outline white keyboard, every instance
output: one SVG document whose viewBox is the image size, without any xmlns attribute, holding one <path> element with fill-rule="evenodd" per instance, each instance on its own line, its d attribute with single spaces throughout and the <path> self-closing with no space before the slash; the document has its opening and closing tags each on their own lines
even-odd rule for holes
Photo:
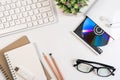
<svg viewBox="0 0 120 80">
<path fill-rule="evenodd" d="M 8 0 L 4 1 L 0 0 L 1 1 L 0 4 L 0 36 L 3 36 L 7 34 L 21 31 L 37 27 L 45 26 L 46 25 L 56 22 L 56 18 L 54 9 L 53 8 L 52 2 L 49 0 Z"/>
</svg>

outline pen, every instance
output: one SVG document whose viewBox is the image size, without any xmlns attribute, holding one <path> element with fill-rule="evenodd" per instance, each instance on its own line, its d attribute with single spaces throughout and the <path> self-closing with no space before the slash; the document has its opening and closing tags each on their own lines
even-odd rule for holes
<svg viewBox="0 0 120 80">
<path fill-rule="evenodd" d="M 43 55 L 46 61 L 50 67 L 52 71 L 57 79 L 58 80 L 60 80 L 59 77 L 56 72 L 49 60 L 47 56 L 43 53 Z"/>
<path fill-rule="evenodd" d="M 15 69 L 14 69 L 17 75 L 24 79 L 25 80 L 38 80 L 36 76 L 31 72 L 25 68 L 21 67 L 15 67 Z"/>
<path fill-rule="evenodd" d="M 60 69 L 59 69 L 57 64 L 55 60 L 52 55 L 52 53 L 49 54 L 53 63 L 57 70 L 59 75 L 61 78 L 61 80 L 65 80 L 64 79 L 60 71 Z"/>
</svg>

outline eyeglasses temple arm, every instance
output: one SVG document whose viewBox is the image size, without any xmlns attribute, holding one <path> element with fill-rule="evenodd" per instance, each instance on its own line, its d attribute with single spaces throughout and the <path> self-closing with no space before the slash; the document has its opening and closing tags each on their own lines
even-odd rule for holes
<svg viewBox="0 0 120 80">
<path fill-rule="evenodd" d="M 74 64 L 73 67 L 77 66 L 77 64 Z"/>
</svg>

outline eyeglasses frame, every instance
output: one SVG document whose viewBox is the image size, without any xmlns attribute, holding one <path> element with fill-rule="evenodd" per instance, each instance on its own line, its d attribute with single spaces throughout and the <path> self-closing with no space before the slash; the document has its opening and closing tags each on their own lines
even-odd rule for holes
<svg viewBox="0 0 120 80">
<path fill-rule="evenodd" d="M 89 73 L 95 69 L 97 70 L 97 75 L 103 77 L 107 77 L 111 75 L 115 76 L 114 75 L 116 74 L 113 73 L 116 69 L 112 66 L 101 63 L 97 62 L 90 61 L 79 59 L 77 59 L 76 62 L 77 64 L 72 65 L 75 67 L 77 66 L 77 70 L 84 73 Z M 93 67 L 92 68 L 89 72 L 84 72 L 78 69 L 78 65 L 81 63 L 84 63 L 89 65 Z M 104 76 L 98 74 L 98 70 L 102 68 L 106 68 L 112 73 L 110 75 Z M 96 67 L 90 64 L 90 63 L 100 65 L 105 67 Z M 111 70 L 112 70 L 112 71 L 111 72 Z"/>
</svg>

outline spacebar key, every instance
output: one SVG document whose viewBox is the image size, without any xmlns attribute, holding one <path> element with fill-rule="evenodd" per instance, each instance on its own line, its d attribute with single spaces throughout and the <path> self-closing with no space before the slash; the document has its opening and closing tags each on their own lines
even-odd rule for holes
<svg viewBox="0 0 120 80">
<path fill-rule="evenodd" d="M 9 28 L 1 29 L 0 31 L 0 35 L 8 34 L 13 32 L 22 30 L 28 27 L 27 26 L 26 24 L 20 24 L 22 25 L 17 25 Z"/>
</svg>

